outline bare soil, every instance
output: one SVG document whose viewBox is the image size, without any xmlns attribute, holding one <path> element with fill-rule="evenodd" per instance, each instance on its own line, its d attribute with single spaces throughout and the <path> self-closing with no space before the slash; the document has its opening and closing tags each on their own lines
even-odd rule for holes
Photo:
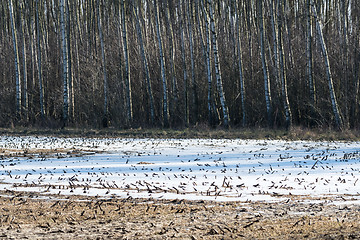
<svg viewBox="0 0 360 240">
<path fill-rule="evenodd" d="M 101 198 L 73 196 L 42 196 L 37 193 L 24 193 L 8 191 L 0 193 L 0 239 L 169 239 L 173 238 L 182 239 L 322 239 L 360 239 L 360 205 L 337 205 L 331 204 L 332 198 L 314 199 L 302 197 L 289 196 L 287 201 L 274 203 L 264 202 L 236 202 L 222 203 L 197 201 L 170 200 Z"/>
</svg>

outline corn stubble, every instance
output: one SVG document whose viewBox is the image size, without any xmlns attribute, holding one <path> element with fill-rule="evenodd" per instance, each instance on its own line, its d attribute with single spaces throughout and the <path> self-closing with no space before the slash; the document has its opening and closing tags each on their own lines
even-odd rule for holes
<svg viewBox="0 0 360 240">
<path fill-rule="evenodd" d="M 335 205 L 327 204 L 333 199 L 313 199 L 302 197 L 291 197 L 287 201 L 274 203 L 248 202 L 237 202 L 221 203 L 198 201 L 170 200 L 118 199 L 114 198 L 102 199 L 89 197 L 65 196 L 42 196 L 37 193 L 21 193 L 8 191 L 1 193 L 0 202 L 0 239 L 9 238 L 52 239 L 56 238 L 67 239 L 166 239 L 170 238 L 189 239 L 298 239 L 306 238 L 325 239 L 360 239 L 360 205 Z"/>
</svg>

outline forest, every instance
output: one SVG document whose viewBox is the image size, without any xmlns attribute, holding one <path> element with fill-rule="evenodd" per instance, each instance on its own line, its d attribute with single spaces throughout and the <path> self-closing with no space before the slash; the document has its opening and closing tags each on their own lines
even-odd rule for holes
<svg viewBox="0 0 360 240">
<path fill-rule="evenodd" d="M 355 0 L 223 0 L 58 0 L 10 0 L 0 2 L 0 127 L 23 126 L 59 127 L 63 126 L 84 127 L 148 128 L 153 127 L 174 128 L 204 125 L 211 127 L 263 127 L 288 129 L 294 126 L 317 128 L 356 129 L 360 127 L 359 80 L 360 46 L 360 2 Z"/>
</svg>

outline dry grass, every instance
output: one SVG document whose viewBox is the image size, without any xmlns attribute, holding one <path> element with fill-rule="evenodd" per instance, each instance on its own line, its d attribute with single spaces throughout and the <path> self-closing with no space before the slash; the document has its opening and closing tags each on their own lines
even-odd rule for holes
<svg viewBox="0 0 360 240">
<path fill-rule="evenodd" d="M 306 238 L 315 239 L 360 239 L 360 206 L 355 206 L 342 207 L 320 203 L 305 204 L 297 199 L 279 203 L 242 203 L 238 202 L 226 203 L 174 201 L 121 199 L 104 199 L 77 197 L 67 197 L 39 200 L 37 195 L 12 192 L 6 192 L 7 197 L 0 197 L 0 238 L 6 239 L 10 238 L 19 239 L 25 238 L 36 239 L 166 239 L 170 238 L 185 239 L 302 239 Z"/>
<path fill-rule="evenodd" d="M 0 159 L 12 157 L 32 158 L 37 157 L 37 158 L 46 157 L 78 157 L 89 154 L 98 153 L 101 151 L 86 152 L 76 149 L 59 148 L 49 149 L 39 149 L 41 148 L 33 149 L 14 149 L 0 148 Z"/>
<path fill-rule="evenodd" d="M 321 141 L 325 140 L 330 141 L 336 140 L 355 141 L 360 140 L 360 134 L 359 130 L 348 130 L 338 131 L 328 128 L 323 128 L 311 129 L 298 127 L 294 127 L 288 131 L 281 129 L 255 128 L 234 128 L 226 130 L 221 128 L 215 129 L 211 129 L 205 126 L 197 126 L 197 127 L 181 129 L 118 129 L 114 128 L 100 129 L 80 129 L 76 128 L 54 129 L 20 128 L 0 129 L 0 134 L 13 135 L 18 135 L 22 136 L 27 135 L 39 135 L 65 137 L 109 137 L 132 138 L 200 138 L 231 139 L 237 138 L 244 139 L 272 139 L 295 140 L 308 140 Z"/>
</svg>

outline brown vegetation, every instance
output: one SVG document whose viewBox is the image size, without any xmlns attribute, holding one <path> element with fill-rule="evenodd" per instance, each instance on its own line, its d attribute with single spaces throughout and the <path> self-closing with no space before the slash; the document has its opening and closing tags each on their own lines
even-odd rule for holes
<svg viewBox="0 0 360 240">
<path fill-rule="evenodd" d="M 40 196 L 35 193 L 2 192 L 0 199 L 0 239 L 23 239 L 27 238 L 34 239 L 164 239 L 172 238 L 185 239 L 302 239 L 306 238 L 315 239 L 360 239 L 360 205 L 332 205 L 331 200 L 346 201 L 339 199 L 312 199 L 308 197 L 291 197 L 287 201 L 274 203 L 258 202 L 231 202 L 227 203 L 205 202 L 193 202 L 174 200 L 133 199 L 102 199 L 89 197 L 63 196 Z"/>
<path fill-rule="evenodd" d="M 121 129 L 111 128 L 103 129 L 81 128 L 65 128 L 61 129 L 39 128 L 23 128 L 19 127 L 15 128 L 0 128 L 0 134 L 7 135 L 17 135 L 21 136 L 30 135 L 38 135 L 64 137 L 103 137 L 136 138 L 175 138 L 179 139 L 188 138 L 198 138 L 231 139 L 270 139 L 293 140 L 333 141 L 337 140 L 350 141 L 360 141 L 360 132 L 357 130 L 347 130 L 337 131 L 330 128 L 318 128 L 314 129 L 297 127 L 293 127 L 288 131 L 281 129 L 255 128 L 237 128 L 225 129 L 221 128 L 215 129 L 211 129 L 206 126 L 197 126 L 190 128 L 168 129 L 150 128 L 144 129 L 140 128 L 136 129 Z"/>
</svg>

